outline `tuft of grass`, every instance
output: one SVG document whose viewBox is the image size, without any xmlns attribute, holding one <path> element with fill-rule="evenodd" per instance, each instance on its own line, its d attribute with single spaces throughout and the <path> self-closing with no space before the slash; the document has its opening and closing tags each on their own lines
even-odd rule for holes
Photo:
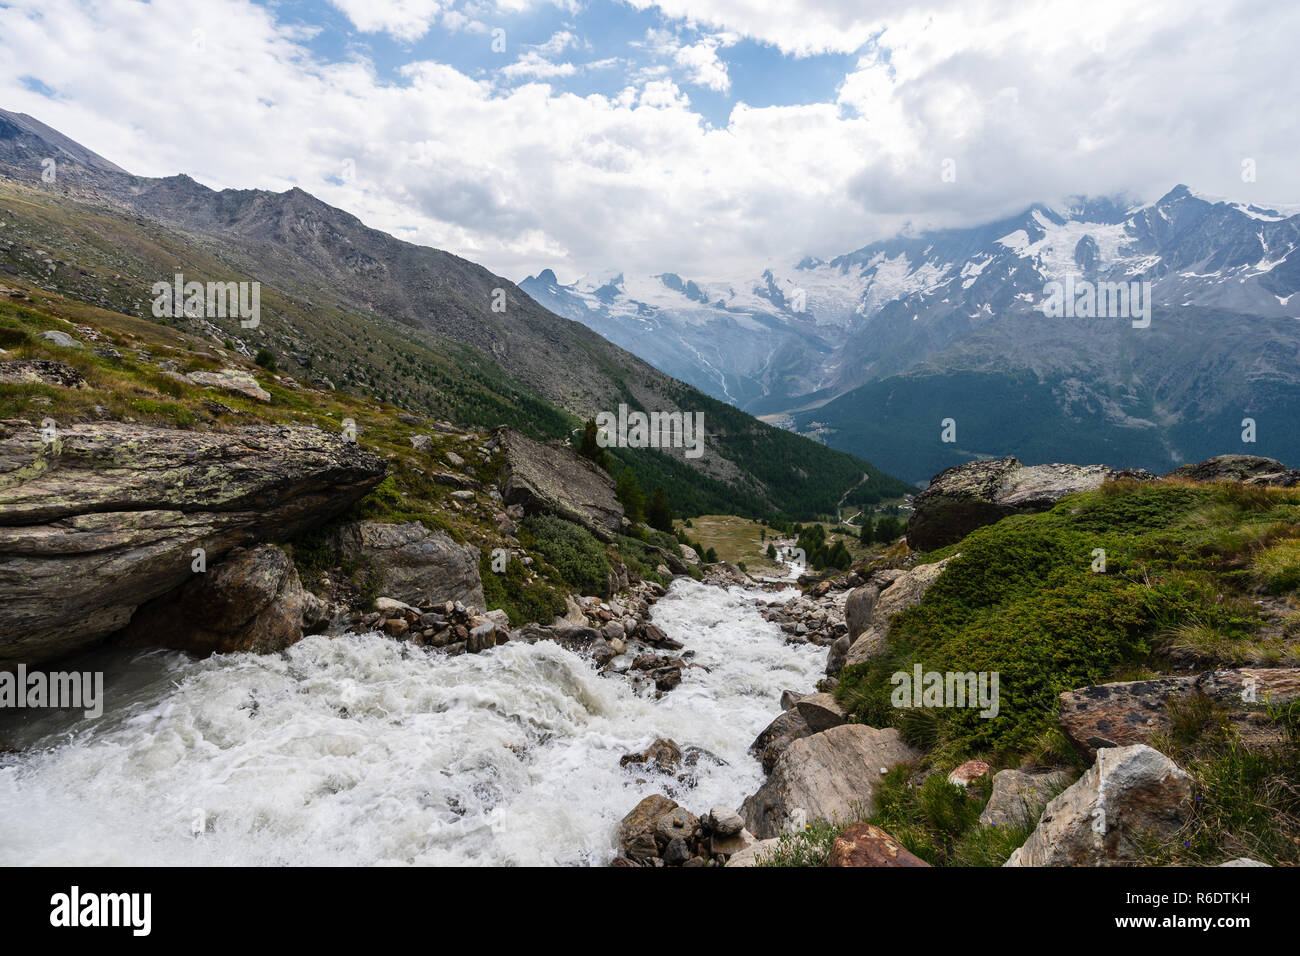
<svg viewBox="0 0 1300 956">
<path fill-rule="evenodd" d="M 849 824 L 818 821 L 808 824 L 802 832 L 781 834 L 777 846 L 760 855 L 755 864 L 760 867 L 821 867 L 825 865 L 835 839 Z"/>
<path fill-rule="evenodd" d="M 1173 731 L 1152 742 L 1194 777 L 1196 794 L 1192 816 L 1176 839 L 1167 844 L 1149 844 L 1144 848 L 1143 863 L 1150 865 L 1214 865 L 1239 856 L 1248 856 L 1274 866 L 1300 866 L 1300 704 L 1269 708 L 1265 718 L 1280 737 L 1275 745 L 1248 747 L 1225 716 L 1209 702 L 1194 698 L 1170 706 Z"/>
<path fill-rule="evenodd" d="M 1274 544 L 1255 555 L 1252 564 L 1252 569 L 1266 592 L 1272 595 L 1279 595 L 1300 590 L 1300 538 L 1292 538 Z"/>
</svg>

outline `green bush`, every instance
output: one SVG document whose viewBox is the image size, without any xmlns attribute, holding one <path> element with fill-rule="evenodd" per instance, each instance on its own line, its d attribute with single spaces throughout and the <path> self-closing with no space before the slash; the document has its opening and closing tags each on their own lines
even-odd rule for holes
<svg viewBox="0 0 1300 956">
<path fill-rule="evenodd" d="M 550 515 L 533 515 L 522 522 L 520 539 L 526 548 L 539 554 L 556 570 L 564 582 L 584 594 L 607 595 L 608 579 L 611 568 L 603 546 L 594 536 L 578 525 Z"/>
<path fill-rule="evenodd" d="M 566 608 L 565 595 L 542 577 L 535 577 L 529 584 L 527 571 L 517 557 L 510 557 L 503 572 L 493 571 L 491 550 L 484 550 L 480 557 L 480 572 L 487 610 L 505 610 L 513 627 L 532 622 L 549 624 L 555 617 L 564 613 Z"/>
</svg>

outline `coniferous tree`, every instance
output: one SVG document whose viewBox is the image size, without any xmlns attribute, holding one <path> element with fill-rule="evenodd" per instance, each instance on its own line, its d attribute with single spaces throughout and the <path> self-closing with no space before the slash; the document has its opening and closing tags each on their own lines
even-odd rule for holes
<svg viewBox="0 0 1300 956">
<path fill-rule="evenodd" d="M 875 540 L 874 523 L 870 515 L 864 515 L 863 523 L 861 528 L 860 537 L 861 544 L 870 545 Z"/>
<path fill-rule="evenodd" d="M 623 505 L 626 517 L 633 523 L 645 521 L 645 499 L 638 482 L 630 467 L 626 467 L 618 480 L 616 495 L 619 501 Z"/>
<path fill-rule="evenodd" d="M 878 543 L 893 543 L 903 532 L 901 523 L 896 517 L 887 514 L 881 518 L 877 525 L 876 536 Z"/>
<path fill-rule="evenodd" d="M 584 427 L 584 431 L 579 450 L 581 455 L 591 460 L 607 471 L 609 470 L 609 459 L 605 449 L 600 446 L 597 438 L 599 429 L 594 419 L 588 419 Z"/>
<path fill-rule="evenodd" d="M 666 494 L 662 488 L 656 488 L 646 509 L 646 522 L 654 529 L 671 533 L 673 521 L 673 517 Z"/>
</svg>

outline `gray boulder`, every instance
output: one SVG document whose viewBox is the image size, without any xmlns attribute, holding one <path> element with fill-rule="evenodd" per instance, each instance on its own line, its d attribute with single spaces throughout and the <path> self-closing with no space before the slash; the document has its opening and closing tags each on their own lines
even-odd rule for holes
<svg viewBox="0 0 1300 956">
<path fill-rule="evenodd" d="M 848 716 L 832 695 L 827 693 L 815 693 L 802 698 L 796 704 L 799 713 L 812 731 L 817 733 L 845 723 Z"/>
<path fill-rule="evenodd" d="M 842 668 L 864 662 L 886 651 L 890 619 L 896 614 L 920 603 L 929 589 L 940 576 L 949 563 L 960 555 L 955 555 L 941 561 L 917 566 L 908 572 L 897 572 L 884 580 L 885 588 L 879 589 L 879 581 L 875 580 L 854 590 L 846 601 L 846 623 L 849 604 L 860 591 L 864 595 L 855 603 L 855 615 L 849 630 L 852 639 L 842 658 L 833 649 L 828 658 L 827 673 L 833 676 Z M 854 626 L 861 626 L 861 631 L 854 630 Z M 840 665 L 832 670 L 832 664 Z"/>
<path fill-rule="evenodd" d="M 1284 487 L 1293 487 L 1300 483 L 1300 470 L 1288 469 L 1286 465 L 1275 459 L 1248 455 L 1228 454 L 1214 457 L 1199 463 L 1185 465 L 1175 469 L 1162 477 L 1202 482 L 1232 481 L 1253 485 Z"/>
<path fill-rule="evenodd" d="M 778 758 L 790 744 L 797 740 L 811 735 L 813 731 L 795 707 L 791 708 L 774 719 L 756 738 L 750 746 L 749 752 L 761 761 L 764 772 L 771 772 Z"/>
<path fill-rule="evenodd" d="M 567 447 L 539 443 L 510 428 L 503 427 L 496 432 L 504 458 L 502 477 L 502 493 L 506 505 L 519 505 L 529 512 L 545 511 L 582 525 L 603 540 L 611 542 L 621 529 L 624 511 L 615 494 L 615 482 L 604 470 Z"/>
<path fill-rule="evenodd" d="M 992 793 L 978 821 L 982 826 L 1010 827 L 1019 826 L 1038 818 L 1047 802 L 1068 782 L 1068 774 L 1063 771 L 1032 773 L 1007 769 L 994 774 Z"/>
<path fill-rule="evenodd" d="M 794 811 L 802 810 L 807 820 L 846 821 L 875 811 L 874 793 L 883 772 L 896 765 L 918 759 L 919 753 L 901 741 L 895 728 L 881 730 L 857 724 L 845 724 L 791 743 L 779 757 L 766 783 L 743 803 L 740 811 L 749 830 L 761 840 L 776 836 L 786 828 Z"/>
<path fill-rule="evenodd" d="M 1141 862 L 1143 842 L 1172 839 L 1187 820 L 1193 804 L 1193 779 L 1166 756 L 1148 746 L 1138 745 L 1099 750 L 1095 764 L 1073 785 L 1048 803 L 1035 829 L 1024 845 L 1015 851 L 1004 866 L 1100 866 L 1129 865 Z"/>
<path fill-rule="evenodd" d="M 723 806 L 714 806 L 705 819 L 709 828 L 716 836 L 729 837 L 739 834 L 744 828 L 744 819 L 736 810 Z"/>
<path fill-rule="evenodd" d="M 198 654 L 242 652 L 272 653 L 291 645 L 328 620 L 328 608 L 320 599 L 303 589 L 293 561 L 279 548 L 270 544 L 230 553 L 219 565 L 193 577 L 175 593 L 149 602 L 138 609 L 116 642 L 126 647 L 166 647 Z"/>
<path fill-rule="evenodd" d="M 354 560 L 368 562 L 379 576 L 379 590 L 386 595 L 409 604 L 425 607 L 450 601 L 460 601 L 468 607 L 482 609 L 485 603 L 479 569 L 479 552 L 471 546 L 458 544 L 444 532 L 430 530 L 418 522 L 395 524 L 364 521 L 346 524 L 336 530 L 333 541 L 340 553 Z"/>
<path fill-rule="evenodd" d="M 1049 509 L 1069 494 L 1095 490 L 1106 480 L 1119 474 L 1112 469 L 1098 465 L 1049 464 L 1026 466 L 1013 457 L 989 461 L 975 461 L 949 468 L 935 476 L 927 488 L 914 500 L 914 510 L 907 527 L 907 542 L 913 549 L 928 551 L 955 543 L 977 528 L 994 523 L 1012 514 L 1041 512 Z"/>
</svg>

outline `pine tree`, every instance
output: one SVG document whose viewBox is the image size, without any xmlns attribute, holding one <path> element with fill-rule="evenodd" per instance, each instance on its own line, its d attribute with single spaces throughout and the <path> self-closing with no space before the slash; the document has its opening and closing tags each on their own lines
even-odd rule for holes
<svg viewBox="0 0 1300 956">
<path fill-rule="evenodd" d="M 626 517 L 633 523 L 645 521 L 645 499 L 638 482 L 630 467 L 626 467 L 618 480 L 616 495 L 618 499 L 623 506 Z"/>
<path fill-rule="evenodd" d="M 589 419 L 584 426 L 584 431 L 579 450 L 581 455 L 591 460 L 607 471 L 609 470 L 609 460 L 605 449 L 599 445 L 597 438 L 599 430 L 594 419 Z"/>
<path fill-rule="evenodd" d="M 652 495 L 646 511 L 646 522 L 654 529 L 671 533 L 673 518 L 666 494 L 662 488 L 656 488 Z"/>
<path fill-rule="evenodd" d="M 891 515 L 884 515 L 877 524 L 876 539 L 881 543 L 892 543 L 903 534 L 900 520 Z"/>
<path fill-rule="evenodd" d="M 860 540 L 863 545 L 871 545 L 875 539 L 874 524 L 872 517 L 864 514 L 860 535 Z"/>
</svg>

